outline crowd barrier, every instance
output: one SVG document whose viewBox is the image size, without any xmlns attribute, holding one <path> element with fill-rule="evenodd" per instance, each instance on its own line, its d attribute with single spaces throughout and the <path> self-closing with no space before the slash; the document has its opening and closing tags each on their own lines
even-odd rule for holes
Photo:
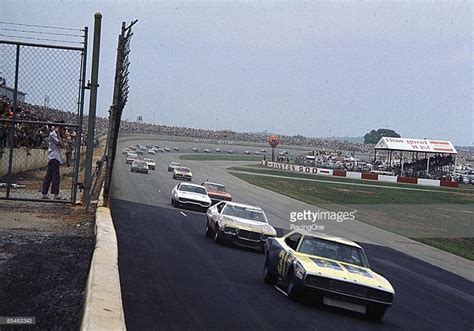
<svg viewBox="0 0 474 331">
<path fill-rule="evenodd" d="M 440 180 L 417 178 L 385 175 L 369 172 L 364 173 L 341 170 L 326 169 L 322 168 L 303 166 L 291 164 L 266 161 L 262 161 L 263 165 L 271 168 L 290 171 L 310 174 L 331 176 L 344 177 L 352 179 L 361 179 L 379 181 L 383 182 L 402 183 L 416 184 L 418 185 L 440 187 L 458 187 L 458 183 L 454 181 L 444 180 Z"/>
</svg>

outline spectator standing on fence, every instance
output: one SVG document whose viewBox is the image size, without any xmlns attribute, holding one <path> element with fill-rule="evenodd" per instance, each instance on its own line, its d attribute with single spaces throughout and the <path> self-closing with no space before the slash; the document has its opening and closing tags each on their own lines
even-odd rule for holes
<svg viewBox="0 0 474 331">
<path fill-rule="evenodd" d="M 64 134 L 64 127 L 60 127 L 56 128 L 53 126 L 51 126 L 51 131 L 49 135 L 48 162 L 47 171 L 43 182 L 42 189 L 43 199 L 48 199 L 48 192 L 50 184 L 51 186 L 51 193 L 54 194 L 54 199 L 62 199 L 59 195 L 60 177 L 59 165 L 65 163 L 60 153 L 60 149 L 65 147 L 63 140 Z"/>
</svg>

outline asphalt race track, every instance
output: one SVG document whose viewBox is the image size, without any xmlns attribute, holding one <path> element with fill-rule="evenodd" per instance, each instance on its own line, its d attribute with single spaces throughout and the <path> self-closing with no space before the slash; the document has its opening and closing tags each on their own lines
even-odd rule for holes
<svg viewBox="0 0 474 331">
<path fill-rule="evenodd" d="M 122 156 L 117 155 L 112 186 L 112 214 L 116 228 L 119 245 L 119 266 L 126 323 L 128 330 L 171 329 L 338 329 L 363 330 L 367 329 L 472 330 L 474 323 L 474 288 L 472 282 L 392 249 L 371 243 L 358 242 L 365 248 L 373 269 L 387 277 L 396 290 L 395 302 L 381 322 L 372 322 L 357 314 L 331 308 L 320 307 L 307 302 L 303 303 L 292 302 L 281 291 L 264 283 L 262 278 L 263 254 L 235 247 L 218 245 L 204 235 L 206 218 L 204 213 L 175 208 L 170 205 L 170 190 L 177 183 L 166 170 L 169 161 L 179 159 L 171 153 L 156 155 L 157 169 L 146 175 L 131 173 Z M 194 163 L 192 169 L 197 184 L 210 174 L 209 162 Z M 239 201 L 252 203 L 245 200 L 245 192 L 234 193 L 227 177 L 221 179 Z M 266 203 L 264 199 L 257 203 L 270 215 L 275 212 L 274 201 Z M 213 180 L 218 181 L 221 173 L 217 172 Z M 119 144 L 120 149 L 126 146 L 128 142 Z M 280 203 L 292 203 L 290 198 Z"/>
</svg>

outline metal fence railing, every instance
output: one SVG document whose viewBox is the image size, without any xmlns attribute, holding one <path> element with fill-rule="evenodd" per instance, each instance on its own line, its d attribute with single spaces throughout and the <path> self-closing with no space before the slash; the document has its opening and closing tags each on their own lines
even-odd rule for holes
<svg viewBox="0 0 474 331">
<path fill-rule="evenodd" d="M 81 154 L 81 148 L 83 144 L 82 121 L 85 85 L 84 81 L 87 44 L 87 28 L 77 34 L 79 46 L 44 44 L 34 44 L 27 42 L 11 40 L 0 40 L 0 56 L 1 60 L 0 75 L 0 199 L 31 200 L 62 202 L 76 202 Z M 47 150 L 56 138 L 60 147 L 56 153 Z M 49 189 L 48 194 L 43 194 L 47 185 Z M 57 158 L 59 162 L 50 162 Z M 57 169 L 59 163 L 59 176 Z"/>
</svg>

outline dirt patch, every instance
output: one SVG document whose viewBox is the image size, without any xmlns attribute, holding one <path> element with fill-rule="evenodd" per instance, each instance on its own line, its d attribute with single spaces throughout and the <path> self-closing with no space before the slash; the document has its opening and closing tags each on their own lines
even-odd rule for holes
<svg viewBox="0 0 474 331">
<path fill-rule="evenodd" d="M 0 316 L 17 317 L 36 317 L 36 328 L 47 329 L 75 329 L 79 328 L 82 311 L 83 298 L 95 242 L 93 231 L 95 215 L 92 211 L 88 212 L 82 207 L 28 202 L 0 201 L 0 272 Z"/>
</svg>

